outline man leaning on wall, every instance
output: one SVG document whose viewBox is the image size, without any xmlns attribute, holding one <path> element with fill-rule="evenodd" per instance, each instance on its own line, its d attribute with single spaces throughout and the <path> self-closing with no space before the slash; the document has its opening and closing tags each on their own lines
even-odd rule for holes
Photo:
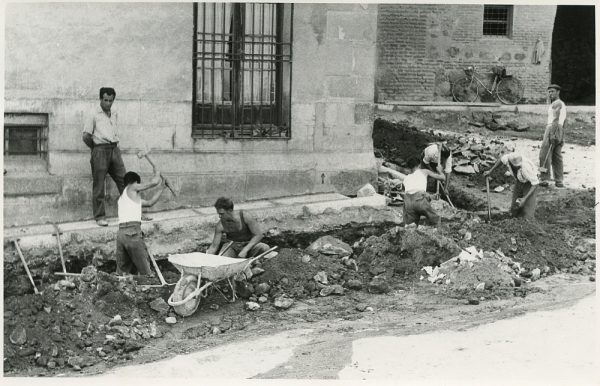
<svg viewBox="0 0 600 386">
<path fill-rule="evenodd" d="M 100 103 L 85 120 L 83 131 L 83 141 L 91 150 L 91 164 L 93 183 L 92 194 L 94 219 L 99 226 L 107 226 L 108 224 L 105 218 L 105 183 L 106 175 L 109 174 L 117 186 L 120 195 L 124 190 L 124 176 L 126 171 L 118 144 L 118 116 L 116 112 L 112 112 L 111 108 L 116 96 L 115 89 L 108 87 L 101 87 L 99 93 Z"/>
</svg>

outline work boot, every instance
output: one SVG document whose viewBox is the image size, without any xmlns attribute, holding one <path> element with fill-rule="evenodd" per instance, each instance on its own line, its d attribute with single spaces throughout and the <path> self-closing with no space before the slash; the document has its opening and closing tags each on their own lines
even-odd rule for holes
<svg viewBox="0 0 600 386">
<path fill-rule="evenodd" d="M 549 186 L 549 182 L 546 180 L 544 181 L 542 181 L 538 184 L 542 187 L 547 187 Z"/>
<path fill-rule="evenodd" d="M 150 217 L 144 214 L 142 214 L 141 219 L 141 221 L 151 221 L 152 219 L 152 217 Z"/>
<path fill-rule="evenodd" d="M 564 186 L 565 185 L 561 182 L 556 182 L 555 185 L 555 187 L 559 188 L 563 188 Z"/>
<path fill-rule="evenodd" d="M 108 226 L 108 222 L 104 219 L 97 219 L 96 222 L 97 225 L 100 226 L 105 227 L 103 226 Z"/>
</svg>

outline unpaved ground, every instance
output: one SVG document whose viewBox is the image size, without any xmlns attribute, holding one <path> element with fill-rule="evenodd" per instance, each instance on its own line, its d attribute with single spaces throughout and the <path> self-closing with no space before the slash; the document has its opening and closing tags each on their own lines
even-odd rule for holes
<svg viewBox="0 0 600 386">
<path fill-rule="evenodd" d="M 173 325 L 165 323 L 165 317 L 174 313 L 166 310 L 159 312 L 150 308 L 149 303 L 159 298 L 166 299 L 170 293 L 170 288 L 144 288 L 131 281 L 119 281 L 101 272 L 90 272 L 89 281 L 75 280 L 73 289 L 65 282 L 58 286 L 52 279 L 41 295 L 6 296 L 4 306 L 4 375 L 69 375 L 99 373 L 113 367 L 133 363 L 141 363 L 287 329 L 319 326 L 318 336 L 325 336 L 332 331 L 343 334 L 364 328 L 398 328 L 412 334 L 466 323 L 483 323 L 538 308 L 540 304 L 564 304 L 583 295 L 577 288 L 588 288 L 584 294 L 590 294 L 589 285 L 568 287 L 570 282 L 587 283 L 595 273 L 595 190 L 582 189 L 547 189 L 536 213 L 538 222 L 532 223 L 499 215 L 490 223 L 465 211 L 446 221 L 440 231 L 399 229 L 395 225 L 367 226 L 363 232 L 339 230 L 328 232 L 351 245 L 355 265 L 345 263 L 341 256 L 307 252 L 303 250 L 320 235 L 290 234 L 274 236 L 269 241 L 282 247 L 279 256 L 260 265 L 264 272 L 249 280 L 250 285 L 242 296 L 249 298 L 230 304 L 215 291 L 205 299 L 196 314 Z M 522 286 L 493 286 L 477 292 L 473 287 L 441 282 L 433 284 L 421 279 L 423 266 L 442 263 L 470 246 L 487 251 L 501 251 L 512 261 L 520 263 L 522 270 L 513 272 Z M 465 192 L 461 204 L 471 210 L 483 209 L 472 204 L 486 201 L 477 178 L 457 178 L 455 182 Z M 383 137 L 394 151 L 406 159 L 405 150 L 413 150 L 430 140 L 430 136 L 404 135 L 404 142 L 394 133 Z M 329 367 L 315 359 L 312 370 L 298 371 L 298 377 L 330 377 Z M 580 274 L 558 282 L 557 286 L 564 286 L 560 296 L 541 284 L 550 283 L 558 271 Z M 329 340 L 323 344 L 314 344 L 318 351 L 306 350 L 317 357 L 332 350 L 336 342 Z M 293 305 L 285 311 L 274 307 L 273 300 L 281 296 L 293 299 Z M 499 208 L 508 208 L 509 191 L 494 196 Z M 244 310 L 246 300 L 256 301 L 261 307 L 256 311 Z M 542 280 L 530 282 L 531 272 L 537 268 L 541 274 Z M 264 377 L 285 377 L 285 369 L 279 369 Z M 313 279 L 320 272 L 327 274 L 327 284 Z M 322 296 L 334 287 L 344 294 Z M 174 282 L 178 278 L 174 272 L 167 272 L 167 281 Z M 17 278 L 5 278 L 5 290 Z M 110 320 L 120 314 L 122 322 Z M 469 231 L 471 239 L 464 238 Z"/>
</svg>

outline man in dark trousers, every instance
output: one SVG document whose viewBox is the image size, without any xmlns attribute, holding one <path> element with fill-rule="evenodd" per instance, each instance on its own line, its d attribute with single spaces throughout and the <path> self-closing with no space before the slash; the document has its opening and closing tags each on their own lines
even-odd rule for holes
<svg viewBox="0 0 600 386">
<path fill-rule="evenodd" d="M 565 104 L 560 98 L 560 86 L 552 83 L 548 88 L 548 95 L 550 103 L 548 111 L 548 118 L 539 157 L 541 171 L 540 176 L 540 185 L 545 187 L 549 186 L 550 172 L 551 168 L 554 176 L 555 187 L 560 188 L 564 187 L 563 178 L 563 166 L 562 149 L 564 142 L 564 125 L 567 113 Z"/>
<path fill-rule="evenodd" d="M 84 124 L 83 135 L 83 141 L 91 150 L 91 164 L 93 183 L 93 214 L 97 224 L 101 226 L 107 226 L 108 224 L 105 218 L 105 178 L 108 173 L 114 181 L 120 194 L 123 193 L 125 169 L 120 150 L 118 146 L 119 139 L 118 134 L 118 114 L 110 110 L 116 96 L 114 88 L 104 87 L 99 90 L 100 103 L 87 118 Z"/>
</svg>

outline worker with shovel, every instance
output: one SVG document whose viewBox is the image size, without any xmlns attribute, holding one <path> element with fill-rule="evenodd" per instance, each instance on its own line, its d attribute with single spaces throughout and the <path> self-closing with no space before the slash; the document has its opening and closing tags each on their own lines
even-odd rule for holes
<svg viewBox="0 0 600 386">
<path fill-rule="evenodd" d="M 427 186 L 427 178 L 430 177 L 438 181 L 443 181 L 445 178 L 444 174 L 425 168 L 421 162 L 414 159 L 408 162 L 413 172 L 404 178 L 403 183 L 405 189 L 404 202 L 404 225 L 407 226 L 414 223 L 419 226 L 421 216 L 425 216 L 427 224 L 432 226 L 439 227 L 441 219 L 432 207 L 430 203 L 432 197 L 426 192 Z"/>
<path fill-rule="evenodd" d="M 147 247 L 143 239 L 141 228 L 142 206 L 147 207 L 153 206 L 158 200 L 164 188 L 164 185 L 148 200 L 142 198 L 140 193 L 144 191 L 158 186 L 162 184 L 162 179 L 159 171 L 155 167 L 154 172 L 154 177 L 150 182 L 142 184 L 140 176 L 137 173 L 130 171 L 124 174 L 124 189 L 118 201 L 118 209 L 119 227 L 117 237 L 116 264 L 117 263 L 116 271 L 117 275 L 132 274 L 136 273 L 143 275 L 152 275 Z"/>
<path fill-rule="evenodd" d="M 483 173 L 487 179 L 495 169 L 501 164 L 506 165 L 510 173 L 516 180 L 513 188 L 512 199 L 510 210 L 513 217 L 523 217 L 527 219 L 534 218 L 535 211 L 537 204 L 537 188 L 539 181 L 537 174 L 537 169 L 533 162 L 519 154 L 513 151 L 503 155 L 499 158 L 491 169 Z"/>
<path fill-rule="evenodd" d="M 446 143 L 431 143 L 422 151 L 422 159 L 421 163 L 424 168 L 432 171 L 435 173 L 440 173 L 445 176 L 441 181 L 434 178 L 428 179 L 427 191 L 439 193 L 437 187 L 441 186 L 444 194 L 448 196 L 449 183 L 452 170 L 452 154 Z"/>
<path fill-rule="evenodd" d="M 548 94 L 550 102 L 548 113 L 548 119 L 539 156 L 541 186 L 548 187 L 550 177 L 549 170 L 551 165 L 554 176 L 555 186 L 558 188 L 564 187 L 563 180 L 563 168 L 562 149 L 564 142 L 564 124 L 566 117 L 566 107 L 564 103 L 560 98 L 560 86 L 552 83 L 548 88 Z"/>
</svg>

